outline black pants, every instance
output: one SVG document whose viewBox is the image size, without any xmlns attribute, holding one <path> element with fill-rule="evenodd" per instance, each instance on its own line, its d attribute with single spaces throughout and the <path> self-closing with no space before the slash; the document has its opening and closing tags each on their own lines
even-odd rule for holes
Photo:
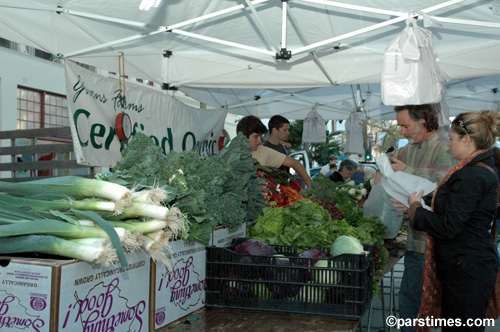
<svg viewBox="0 0 500 332">
<path fill-rule="evenodd" d="M 444 319 L 460 320 L 463 326 L 452 326 L 442 327 L 442 332 L 483 332 L 486 326 L 466 326 L 468 319 L 484 319 L 489 300 L 494 288 L 496 278 L 496 274 L 489 273 L 484 273 L 481 279 L 475 278 L 468 274 L 462 269 L 460 264 L 456 264 L 442 281 L 443 288 L 442 299 L 442 315 Z"/>
</svg>

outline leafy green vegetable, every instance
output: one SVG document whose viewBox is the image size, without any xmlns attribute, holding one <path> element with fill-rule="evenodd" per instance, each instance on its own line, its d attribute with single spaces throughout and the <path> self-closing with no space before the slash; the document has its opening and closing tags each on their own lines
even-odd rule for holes
<svg viewBox="0 0 500 332">
<path fill-rule="evenodd" d="M 326 210 L 320 206 L 309 200 L 300 200 L 295 203 L 293 207 L 267 208 L 263 210 L 264 214 L 255 220 L 253 225 L 249 228 L 248 237 L 260 239 L 269 244 L 302 245 L 305 246 L 331 246 L 337 236 L 343 234 L 358 235 L 356 228 L 350 226 L 343 220 L 332 220 Z"/>
<path fill-rule="evenodd" d="M 194 151 L 171 152 L 164 156 L 162 149 L 155 145 L 154 141 L 142 133 L 137 133 L 122 152 L 123 159 L 116 165 L 114 175 L 105 178 L 106 180 L 127 183 L 129 187 L 139 185 L 139 188 L 151 186 L 165 186 L 170 195 L 165 203 L 177 206 L 187 217 L 190 223 L 190 229 L 187 238 L 208 245 L 211 230 L 220 225 L 227 225 L 230 230 L 235 230 L 245 222 L 255 220 L 262 212 L 262 207 L 266 206 L 259 184 L 263 182 L 256 175 L 256 161 L 251 157 L 252 149 L 247 138 L 240 134 L 231 141 L 228 147 L 222 150 L 220 154 L 202 158 Z"/>
<path fill-rule="evenodd" d="M 337 237 L 333 244 L 331 248 L 332 255 L 335 256 L 345 254 L 360 254 L 364 252 L 364 248 L 360 241 L 356 238 L 352 236 L 344 235 L 340 235 L 342 236 Z"/>
</svg>

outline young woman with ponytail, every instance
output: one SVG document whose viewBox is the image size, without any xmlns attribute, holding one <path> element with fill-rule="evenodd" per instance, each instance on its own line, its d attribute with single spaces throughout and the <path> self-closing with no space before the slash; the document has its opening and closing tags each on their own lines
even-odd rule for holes
<svg viewBox="0 0 500 332">
<path fill-rule="evenodd" d="M 460 320 L 462 326 L 442 326 L 442 332 L 472 331 L 481 332 L 485 330 L 485 326 L 467 326 L 467 319 L 485 318 L 489 300 L 492 294 L 499 269 L 499 260 L 490 231 L 496 216 L 498 193 L 498 172 L 495 165 L 495 152 L 491 149 L 500 135 L 500 114 L 488 111 L 462 113 L 455 118 L 450 128 L 448 145 L 451 150 L 452 158 L 461 160 L 444 178 L 434 193 L 430 211 L 421 206 L 422 192 L 410 194 L 408 201 L 410 205 L 409 214 L 413 227 L 429 234 L 426 247 L 423 292 L 419 318 L 440 318 Z M 419 330 L 431 330 L 428 325 Z"/>
</svg>

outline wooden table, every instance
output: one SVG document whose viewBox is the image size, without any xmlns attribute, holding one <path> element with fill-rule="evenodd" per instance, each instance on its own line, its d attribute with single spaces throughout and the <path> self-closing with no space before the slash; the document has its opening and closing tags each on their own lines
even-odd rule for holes
<svg viewBox="0 0 500 332">
<path fill-rule="evenodd" d="M 198 319 L 188 324 L 185 319 L 169 325 L 157 331 L 160 332 L 178 332 L 182 331 L 203 332 L 292 332 L 323 332 L 327 331 L 332 332 L 354 332 L 359 322 L 359 321 L 342 320 L 329 317 L 311 315 L 289 314 L 274 312 L 268 312 L 248 310 L 209 308 L 202 308 L 187 317 L 192 319 L 196 316 Z"/>
</svg>

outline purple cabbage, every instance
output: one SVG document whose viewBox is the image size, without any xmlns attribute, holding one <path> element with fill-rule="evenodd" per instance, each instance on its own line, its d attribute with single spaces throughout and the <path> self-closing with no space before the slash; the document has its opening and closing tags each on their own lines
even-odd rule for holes
<svg viewBox="0 0 500 332">
<path fill-rule="evenodd" d="M 319 249 L 310 249 L 305 252 L 302 253 L 298 256 L 302 259 L 302 264 L 303 266 L 312 267 L 316 264 L 318 260 L 322 259 L 326 259 L 330 257 L 330 255 L 323 251 Z M 312 279 L 312 274 L 310 270 L 304 270 L 303 273 L 306 274 L 302 277 L 307 281 L 313 280 Z"/>
<path fill-rule="evenodd" d="M 312 266 L 314 266 L 319 259 L 325 259 L 331 257 L 327 253 L 321 250 L 317 249 L 310 249 L 300 254 L 299 257 L 307 259 L 305 265 Z"/>
<path fill-rule="evenodd" d="M 265 280 L 269 281 L 266 285 L 278 298 L 289 297 L 293 297 L 297 295 L 300 289 L 305 282 L 305 279 L 302 266 L 296 266 L 296 260 L 290 259 L 283 255 L 274 255 L 270 261 L 270 266 L 265 268 L 264 273 Z"/>
<path fill-rule="evenodd" d="M 260 259 L 258 257 L 252 258 L 251 256 L 272 256 L 278 252 L 275 249 L 262 241 L 257 239 L 249 239 L 237 245 L 234 250 L 237 254 L 246 255 L 250 255 L 246 256 L 240 258 L 240 262 L 245 263 L 250 263 L 254 262 L 259 263 L 265 263 L 270 260 L 268 258 Z"/>
</svg>

